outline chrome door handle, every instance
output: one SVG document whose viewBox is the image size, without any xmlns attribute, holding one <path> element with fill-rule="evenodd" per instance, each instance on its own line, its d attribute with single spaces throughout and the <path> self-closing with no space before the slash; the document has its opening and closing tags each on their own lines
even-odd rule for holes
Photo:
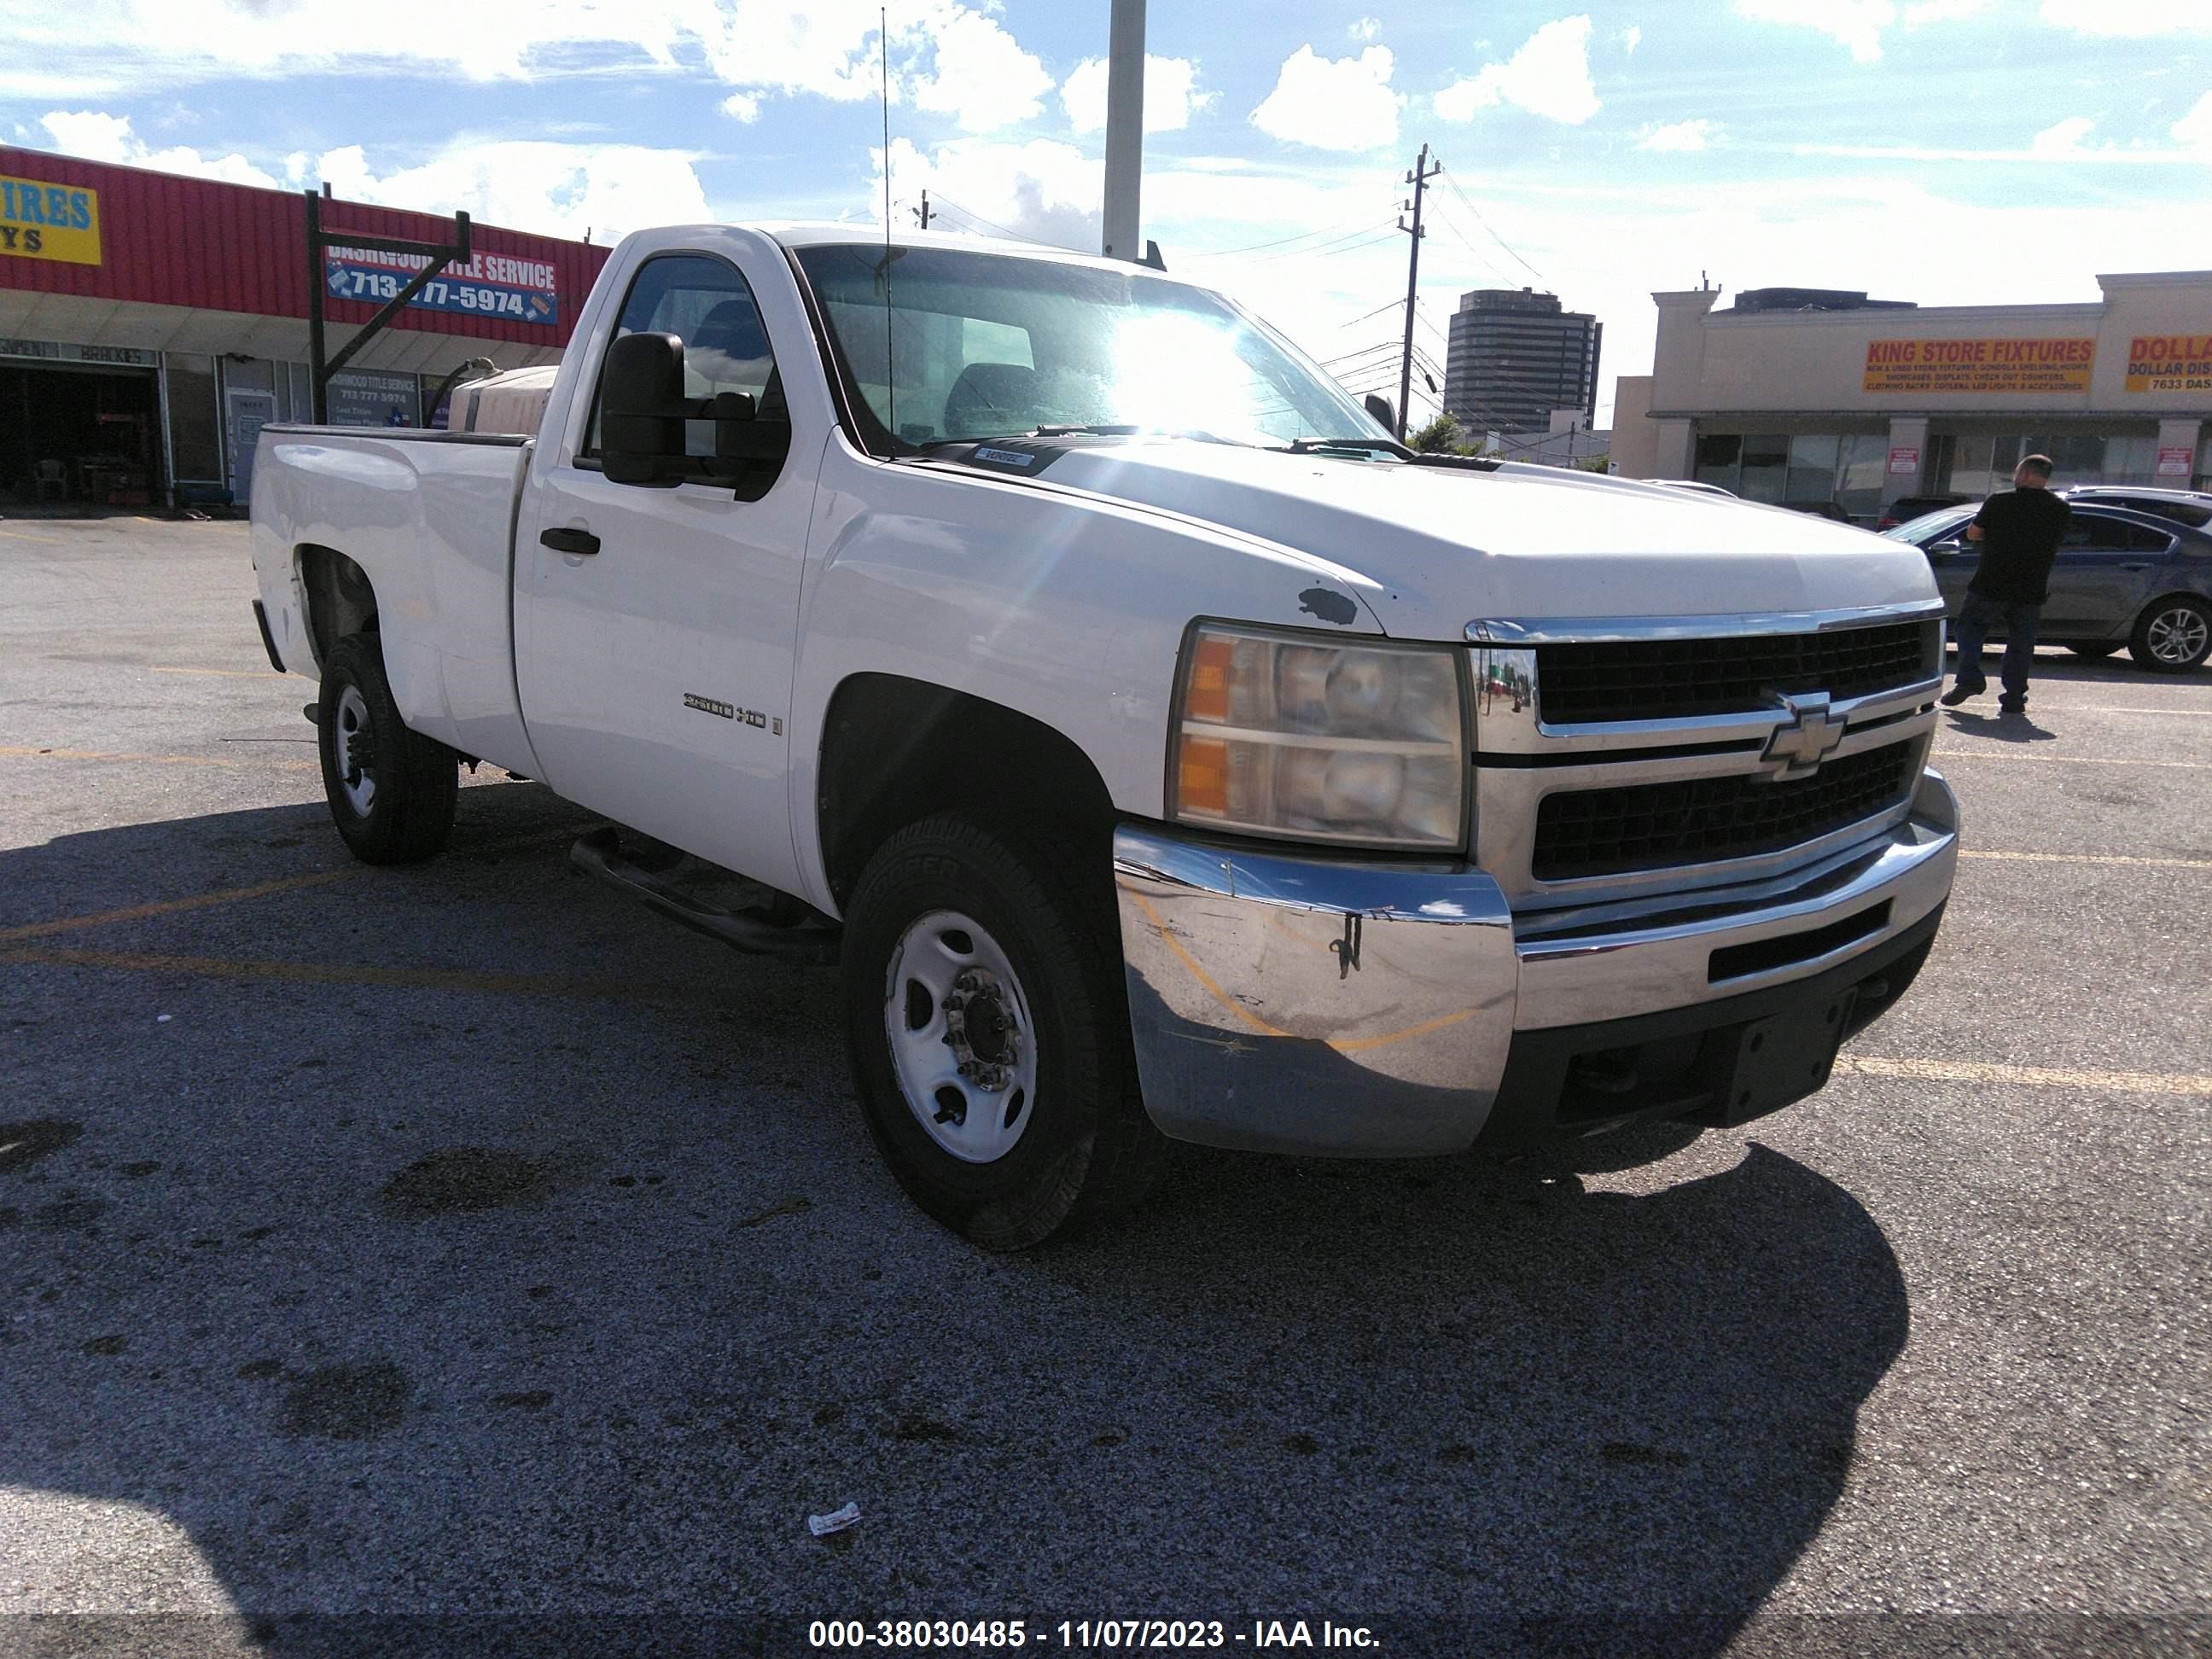
<svg viewBox="0 0 2212 1659">
<path fill-rule="evenodd" d="M 575 556 L 597 555 L 601 544 L 599 537 L 586 530 L 556 526 L 541 532 L 539 540 L 542 545 L 561 553 Z"/>
</svg>

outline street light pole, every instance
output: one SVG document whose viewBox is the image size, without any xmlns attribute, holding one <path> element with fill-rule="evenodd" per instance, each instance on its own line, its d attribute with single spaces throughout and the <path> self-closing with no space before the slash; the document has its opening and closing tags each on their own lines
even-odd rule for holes
<svg viewBox="0 0 2212 1659">
<path fill-rule="evenodd" d="M 1139 239 L 1145 60 L 1146 0 L 1112 0 L 1109 42 L 1102 251 L 1106 257 L 1137 262 L 1144 250 Z"/>
</svg>

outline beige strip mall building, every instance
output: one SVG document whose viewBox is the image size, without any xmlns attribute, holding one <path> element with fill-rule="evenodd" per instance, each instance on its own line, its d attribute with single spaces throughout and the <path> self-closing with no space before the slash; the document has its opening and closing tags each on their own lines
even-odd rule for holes
<svg viewBox="0 0 2212 1659">
<path fill-rule="evenodd" d="M 1837 502 L 1863 521 L 1902 496 L 1946 494 L 1975 497 L 2004 487 L 2021 454 L 2044 452 L 2057 461 L 2059 483 L 2118 483 L 2203 488 L 2212 482 L 2212 271 L 2101 275 L 2102 300 L 2083 304 L 1924 307 L 1829 290 L 1767 289 L 1742 293 L 1725 309 L 1718 289 L 1655 293 L 1659 317 L 1652 374 L 1618 377 L 1612 452 L 1616 471 L 1630 477 L 1705 480 L 1764 502 Z"/>
</svg>

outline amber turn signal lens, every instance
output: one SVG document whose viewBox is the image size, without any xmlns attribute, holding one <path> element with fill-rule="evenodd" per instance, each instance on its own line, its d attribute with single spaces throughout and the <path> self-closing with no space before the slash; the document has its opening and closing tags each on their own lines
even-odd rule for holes
<svg viewBox="0 0 2212 1659">
<path fill-rule="evenodd" d="M 1185 737 L 1180 747 L 1176 798 L 1182 810 L 1225 817 L 1228 807 L 1228 744 L 1218 740 Z"/>
<path fill-rule="evenodd" d="M 1225 724 L 1230 715 L 1231 676 L 1234 665 L 1235 641 L 1231 638 L 1201 635 L 1195 642 L 1190 665 L 1184 712 L 1186 719 Z"/>
</svg>

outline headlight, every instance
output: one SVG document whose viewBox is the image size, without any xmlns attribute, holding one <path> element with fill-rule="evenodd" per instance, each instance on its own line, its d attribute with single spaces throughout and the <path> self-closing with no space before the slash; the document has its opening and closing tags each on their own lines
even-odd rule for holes
<svg viewBox="0 0 2212 1659">
<path fill-rule="evenodd" d="M 1458 653 L 1448 647 L 1370 642 L 1340 644 L 1234 626 L 1202 624 L 1192 630 L 1182 664 L 1170 767 L 1170 817 L 1185 823 L 1258 834 L 1370 845 L 1446 849 L 1462 845 L 1467 758 Z"/>
</svg>

